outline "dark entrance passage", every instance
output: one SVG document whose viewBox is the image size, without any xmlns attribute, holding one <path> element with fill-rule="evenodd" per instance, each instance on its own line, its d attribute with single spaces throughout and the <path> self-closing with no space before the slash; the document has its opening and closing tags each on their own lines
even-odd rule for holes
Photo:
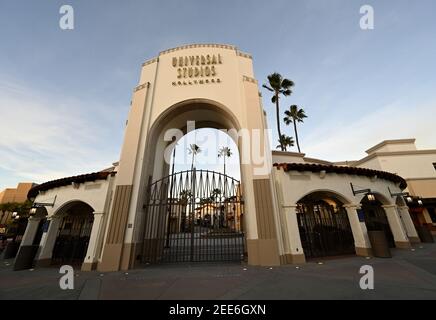
<svg viewBox="0 0 436 320">
<path fill-rule="evenodd" d="M 361 202 L 363 213 L 364 211 L 365 223 L 368 231 L 384 231 L 388 244 L 390 248 L 395 248 L 395 243 L 386 214 L 381 202 L 375 198 L 370 200 L 367 196 L 361 200 Z"/>
<path fill-rule="evenodd" d="M 315 193 L 305 197 L 299 201 L 297 209 L 297 217 L 300 235 L 303 248 L 306 258 L 313 258 L 354 254 L 355 252 L 354 240 L 351 228 L 346 211 L 342 206 L 343 204 L 338 200 L 322 193 Z"/>
<path fill-rule="evenodd" d="M 149 185 L 146 196 L 145 211 L 145 235 L 142 261 L 146 263 L 173 262 L 204 262 L 227 261 L 242 261 L 245 256 L 245 242 L 243 221 L 244 209 L 240 182 L 226 175 L 213 171 L 192 169 L 188 171 L 179 172 L 166 177 Z"/>
<path fill-rule="evenodd" d="M 82 264 L 87 252 L 91 232 L 94 218 L 93 215 L 93 209 L 84 203 L 79 202 L 70 208 L 68 210 L 63 218 L 58 231 L 58 235 L 54 246 L 52 258 L 52 264 L 58 265 L 63 264 L 67 264 L 78 265 Z"/>
</svg>

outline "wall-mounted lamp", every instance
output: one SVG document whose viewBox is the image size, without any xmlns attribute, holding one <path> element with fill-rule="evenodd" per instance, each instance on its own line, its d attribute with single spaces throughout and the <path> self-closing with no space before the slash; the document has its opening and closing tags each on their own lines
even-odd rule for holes
<svg viewBox="0 0 436 320">
<path fill-rule="evenodd" d="M 375 195 L 371 193 L 368 193 L 366 196 L 369 201 L 375 201 L 376 199 Z"/>
<path fill-rule="evenodd" d="M 367 189 L 357 190 L 356 191 L 352 183 L 350 183 L 351 189 L 353 193 L 354 196 L 356 196 L 356 194 L 366 193 L 367 194 L 371 193 L 371 189 Z"/>
<path fill-rule="evenodd" d="M 421 200 L 416 201 L 418 202 L 418 205 L 422 206 L 423 205 L 423 201 Z"/>
<path fill-rule="evenodd" d="M 37 210 L 37 208 L 36 207 L 32 207 L 29 212 L 30 215 L 32 216 L 36 214 Z"/>
<path fill-rule="evenodd" d="M 408 203 L 412 203 L 413 202 L 413 198 L 409 196 L 407 198 L 406 196 L 406 200 Z"/>
</svg>

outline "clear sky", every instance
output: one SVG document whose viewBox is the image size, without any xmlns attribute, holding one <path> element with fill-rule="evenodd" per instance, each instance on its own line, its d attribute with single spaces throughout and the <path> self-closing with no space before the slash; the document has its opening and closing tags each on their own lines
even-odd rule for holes
<svg viewBox="0 0 436 320">
<path fill-rule="evenodd" d="M 201 0 L 165 1 L 113 0 L 43 1 L 0 0 L 0 188 L 13 187 L 20 181 L 42 182 L 56 178 L 99 170 L 118 160 L 127 115 L 133 88 L 137 85 L 142 62 L 157 55 L 161 50 L 189 43 L 230 43 L 253 55 L 256 78 L 263 84 L 268 74 L 277 71 L 296 82 L 293 95 L 282 101 L 282 110 L 293 104 L 302 105 L 309 117 L 300 128 L 302 151 L 309 156 L 331 160 L 357 159 L 364 156 L 364 150 L 385 139 L 416 137 L 419 148 L 436 148 L 436 2 L 432 0 L 408 1 L 309 0 L 291 1 L 230 0 L 210 1 Z M 64 4 L 71 4 L 75 10 L 75 30 L 65 32 L 59 28 L 59 8 Z M 375 30 L 364 31 L 359 28 L 360 5 L 371 4 L 375 11 Z M 275 129 L 274 112 L 269 93 L 263 90 L 265 108 L 269 114 L 269 124 Z M 282 129 L 291 136 L 291 127 Z"/>
</svg>

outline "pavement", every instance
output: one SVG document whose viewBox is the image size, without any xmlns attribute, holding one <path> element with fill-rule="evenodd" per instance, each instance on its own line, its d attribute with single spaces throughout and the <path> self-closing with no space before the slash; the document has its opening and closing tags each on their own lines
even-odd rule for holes
<svg viewBox="0 0 436 320">
<path fill-rule="evenodd" d="M 242 264 L 182 264 L 150 265 L 126 272 L 101 273 L 96 271 L 90 272 L 75 271 L 74 290 L 61 290 L 58 282 L 62 276 L 57 268 L 41 268 L 33 270 L 12 271 L 13 260 L 0 260 L 0 299 L 92 300 L 96 299 L 173 300 L 266 300 L 277 299 L 281 300 L 296 299 L 342 299 L 361 300 L 384 299 L 436 299 L 436 244 L 420 244 L 411 249 L 393 249 L 393 258 L 369 258 L 353 256 L 312 261 L 301 265 L 290 265 L 275 267 L 255 267 Z M 359 271 L 362 265 L 371 265 L 374 270 L 374 290 L 362 290 L 359 285 L 359 281 L 362 276 Z"/>
</svg>

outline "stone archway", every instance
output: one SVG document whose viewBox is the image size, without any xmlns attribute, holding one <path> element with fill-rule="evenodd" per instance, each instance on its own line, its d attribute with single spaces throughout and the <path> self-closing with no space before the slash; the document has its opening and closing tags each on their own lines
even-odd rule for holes
<svg viewBox="0 0 436 320">
<path fill-rule="evenodd" d="M 383 231 L 385 234 L 387 242 L 390 248 L 395 248 L 395 243 L 394 236 L 385 210 L 384 205 L 388 205 L 389 202 L 385 198 L 378 194 L 372 193 L 362 198 L 361 203 L 361 207 L 364 213 L 366 227 L 369 232 L 374 231 Z"/>
<path fill-rule="evenodd" d="M 56 214 L 59 220 L 59 226 L 53 248 L 51 259 L 51 264 L 57 265 L 70 264 L 81 266 L 84 261 L 87 251 L 90 239 L 94 218 L 93 214 L 94 210 L 91 206 L 84 202 L 80 201 L 72 201 L 60 209 Z"/>
<path fill-rule="evenodd" d="M 345 198 L 332 192 L 322 191 L 317 191 L 309 194 L 300 199 L 297 203 L 297 218 L 300 236 L 302 245 L 306 258 L 314 258 L 355 254 L 354 238 L 347 212 L 344 206 L 346 202 Z"/>
</svg>

